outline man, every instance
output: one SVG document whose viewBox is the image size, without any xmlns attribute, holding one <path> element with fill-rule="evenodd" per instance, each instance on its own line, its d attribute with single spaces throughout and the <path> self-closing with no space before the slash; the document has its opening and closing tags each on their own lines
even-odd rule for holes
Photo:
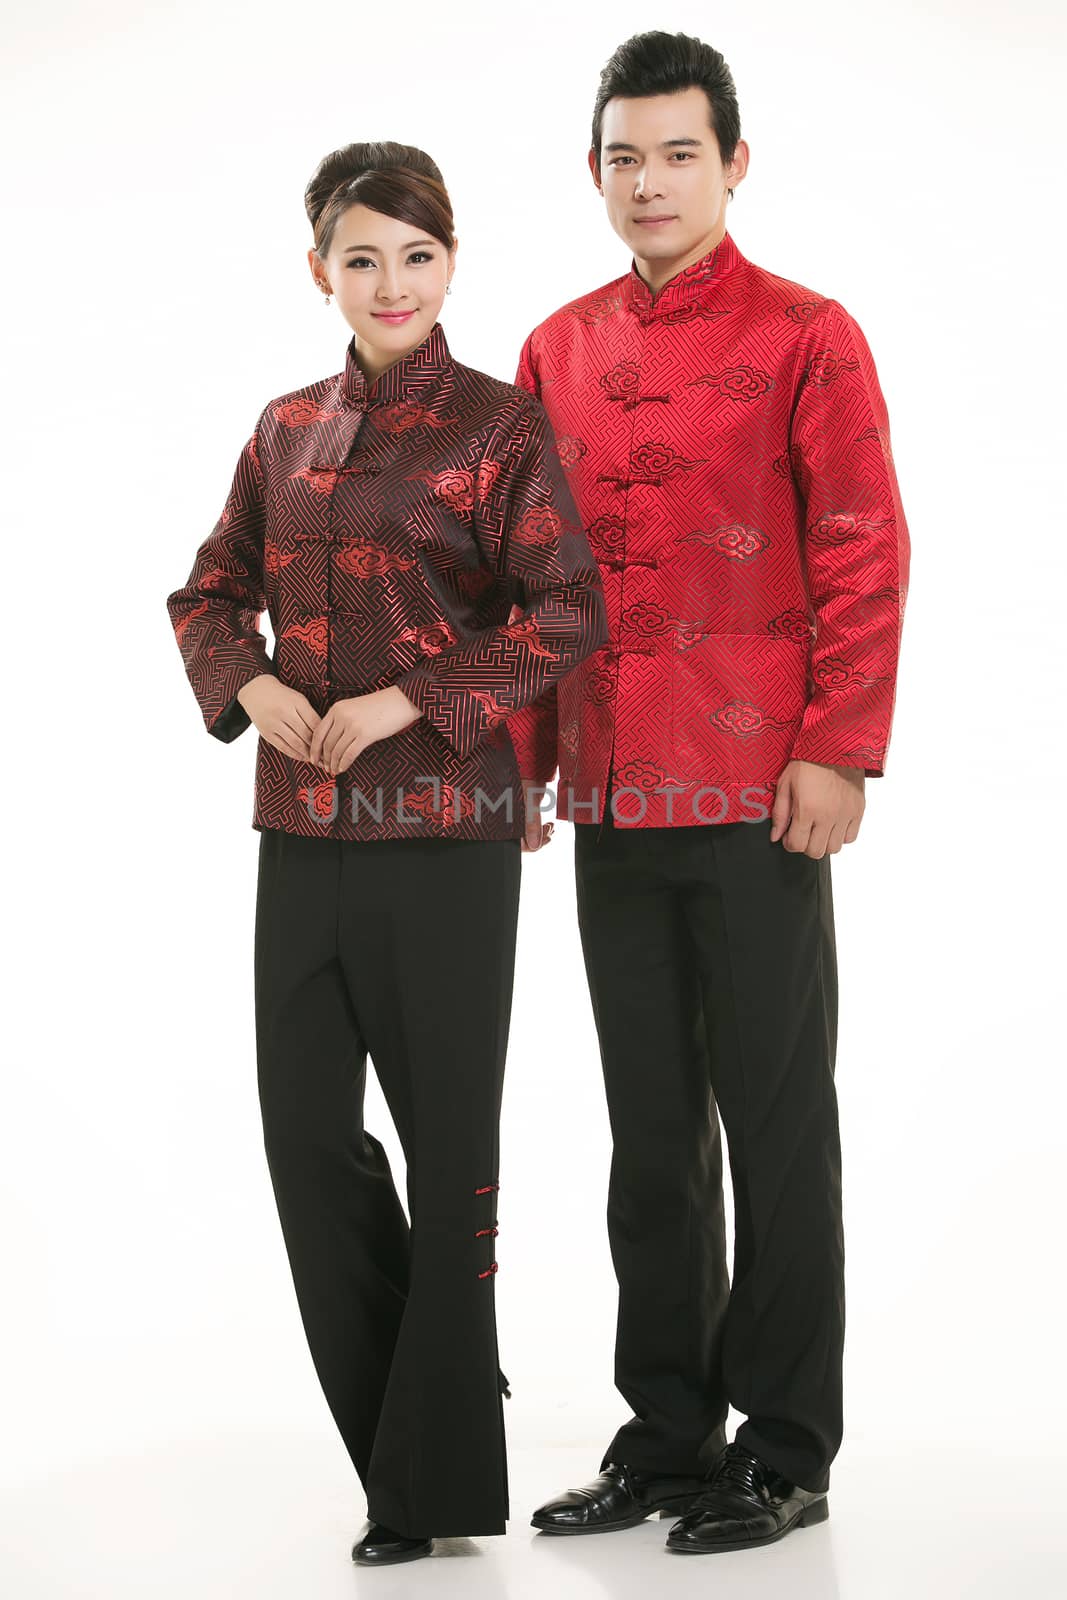
<svg viewBox="0 0 1067 1600">
<path fill-rule="evenodd" d="M 597 95 L 589 167 L 614 229 L 634 253 L 630 273 L 555 311 L 525 341 L 517 379 L 544 402 L 605 582 L 611 639 L 539 702 L 508 721 L 529 795 L 541 794 L 559 767 L 558 816 L 574 823 L 577 908 L 614 1139 L 607 1223 L 619 1288 L 615 1381 L 635 1414 L 612 1438 L 594 1480 L 541 1506 L 532 1524 L 548 1533 L 584 1534 L 632 1526 L 653 1512 L 681 1514 L 668 1533 L 668 1549 L 692 1554 L 758 1546 L 826 1517 L 829 1468 L 842 1440 L 844 1253 L 835 1068 L 837 988 L 830 857 L 858 837 L 866 779 L 885 772 L 910 552 L 878 377 L 862 331 L 840 303 L 749 263 L 725 228 L 726 207 L 748 168 L 732 76 L 721 54 L 694 38 L 651 31 L 623 43 L 606 66 Z M 728 1140 L 735 1215 L 732 1286 L 726 1260 L 719 1116 Z M 747 1418 L 728 1445 L 723 1431 L 730 1403 Z M 528 846 L 541 843 L 543 822 L 531 814 Z"/>
</svg>

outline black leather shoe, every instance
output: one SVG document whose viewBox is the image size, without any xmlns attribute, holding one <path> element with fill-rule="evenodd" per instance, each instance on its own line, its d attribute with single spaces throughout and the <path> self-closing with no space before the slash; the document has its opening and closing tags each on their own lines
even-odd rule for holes
<svg viewBox="0 0 1067 1600">
<path fill-rule="evenodd" d="M 532 1516 L 530 1525 L 544 1532 L 554 1534 L 586 1534 L 613 1531 L 638 1525 L 656 1511 L 662 1516 L 677 1516 L 688 1508 L 707 1486 L 707 1479 L 696 1476 L 655 1474 L 630 1468 L 624 1464 L 610 1463 L 590 1484 L 567 1492 L 541 1506 Z"/>
<path fill-rule="evenodd" d="M 825 1521 L 829 1514 L 827 1494 L 809 1491 L 794 1484 L 739 1445 L 728 1443 L 709 1473 L 705 1492 L 668 1532 L 667 1549 L 680 1553 L 707 1553 L 738 1550 L 775 1542 L 793 1529 Z"/>
<path fill-rule="evenodd" d="M 358 1540 L 352 1549 L 352 1560 L 358 1564 L 378 1566 L 412 1560 L 432 1554 L 433 1538 L 410 1538 L 399 1534 L 378 1523 L 367 1521 Z"/>
</svg>

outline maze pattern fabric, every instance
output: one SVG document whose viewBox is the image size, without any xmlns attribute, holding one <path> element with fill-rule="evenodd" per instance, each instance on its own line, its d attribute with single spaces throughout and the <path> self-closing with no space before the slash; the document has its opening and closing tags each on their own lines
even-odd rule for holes
<svg viewBox="0 0 1067 1600">
<path fill-rule="evenodd" d="M 220 519 L 197 553 L 188 582 L 168 596 L 167 607 L 187 674 L 210 733 L 228 743 L 251 724 L 236 693 L 264 670 L 302 692 L 321 716 L 335 700 L 398 684 L 424 715 L 404 732 L 371 745 L 337 776 L 288 756 L 259 738 L 252 825 L 310 836 L 359 839 L 431 836 L 470 839 L 515 838 L 524 830 L 522 787 L 507 722 L 608 637 L 601 577 L 576 509 L 545 408 L 524 390 L 454 361 L 439 322 L 423 342 L 368 386 L 350 341 L 343 372 L 268 403 L 241 453 Z M 276 645 L 271 658 L 258 623 L 268 611 Z M 515 599 L 523 615 L 507 622 Z"/>
<path fill-rule="evenodd" d="M 840 303 L 749 263 L 728 232 L 714 249 L 670 280 L 654 297 L 636 270 L 565 305 L 533 329 L 522 350 L 516 381 L 544 402 L 604 582 L 611 638 L 509 724 L 525 778 L 550 783 L 558 767 L 558 815 L 580 822 L 601 820 L 610 772 L 619 819 L 639 826 L 693 825 L 767 816 L 781 772 L 790 759 L 860 767 L 870 776 L 883 775 L 892 717 L 911 548 L 892 458 L 885 403 L 865 336 Z"/>
</svg>

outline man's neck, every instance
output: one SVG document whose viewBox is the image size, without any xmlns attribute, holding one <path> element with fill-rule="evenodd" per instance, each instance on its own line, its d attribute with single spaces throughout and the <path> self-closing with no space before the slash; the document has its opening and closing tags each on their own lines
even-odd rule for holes
<svg viewBox="0 0 1067 1600">
<path fill-rule="evenodd" d="M 639 274 L 654 298 L 673 278 L 707 254 L 720 243 L 727 229 L 723 221 L 682 257 L 673 261 L 651 260 L 634 255 L 634 260 Z"/>
</svg>

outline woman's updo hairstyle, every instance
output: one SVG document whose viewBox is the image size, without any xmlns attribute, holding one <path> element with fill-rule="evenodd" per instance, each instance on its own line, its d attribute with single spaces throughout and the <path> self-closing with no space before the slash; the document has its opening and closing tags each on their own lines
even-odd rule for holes
<svg viewBox="0 0 1067 1600">
<path fill-rule="evenodd" d="M 454 243 L 452 206 L 439 168 L 420 148 L 385 140 L 350 144 L 327 155 L 319 163 L 304 192 L 305 209 L 313 229 L 315 249 L 321 260 L 327 257 L 338 221 L 348 207 L 357 203 L 412 225 L 450 249 Z"/>
</svg>

